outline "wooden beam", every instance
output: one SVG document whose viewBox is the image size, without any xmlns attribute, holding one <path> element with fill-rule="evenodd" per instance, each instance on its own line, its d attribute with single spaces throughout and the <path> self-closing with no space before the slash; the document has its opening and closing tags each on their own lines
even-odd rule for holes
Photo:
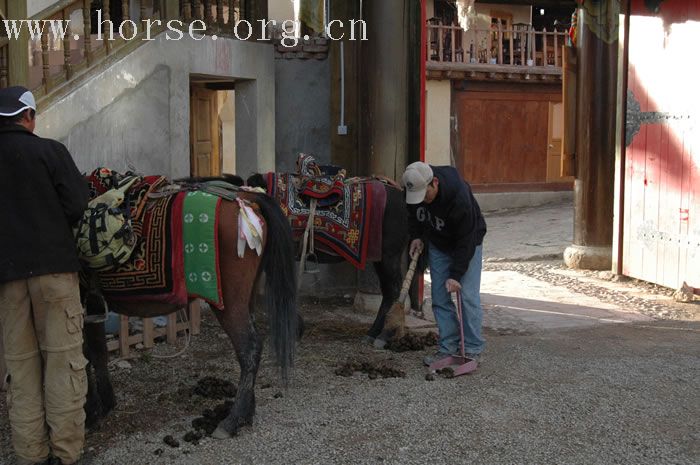
<svg viewBox="0 0 700 465">
<path fill-rule="evenodd" d="M 13 86 L 17 85 L 28 86 L 29 74 L 29 50 L 28 45 L 29 37 L 27 28 L 22 28 L 18 39 L 11 39 L 9 43 L 8 50 L 9 73 L 8 77 L 9 85 Z M 9 2 L 7 6 L 7 13 L 8 19 L 27 19 L 27 2 L 22 0 Z"/>
</svg>

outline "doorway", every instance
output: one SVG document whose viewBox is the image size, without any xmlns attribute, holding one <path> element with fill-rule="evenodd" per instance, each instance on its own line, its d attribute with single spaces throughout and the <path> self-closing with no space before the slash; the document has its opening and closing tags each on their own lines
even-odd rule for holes
<svg viewBox="0 0 700 465">
<path fill-rule="evenodd" d="M 190 176 L 218 176 L 224 173 L 235 173 L 236 169 L 235 130 L 235 91 L 232 83 L 208 82 L 201 80 L 193 80 L 190 89 Z"/>
</svg>

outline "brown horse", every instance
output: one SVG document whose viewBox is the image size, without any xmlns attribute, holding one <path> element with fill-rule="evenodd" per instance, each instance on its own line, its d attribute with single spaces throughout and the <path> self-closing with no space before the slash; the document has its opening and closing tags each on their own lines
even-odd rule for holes
<svg viewBox="0 0 700 465">
<path fill-rule="evenodd" d="M 243 258 L 239 258 L 237 251 L 239 206 L 237 202 L 222 201 L 218 226 L 220 275 L 224 308 L 212 310 L 233 344 L 240 367 L 240 377 L 236 399 L 227 417 L 219 425 L 213 436 L 223 438 L 235 435 L 242 426 L 251 424 L 255 413 L 254 387 L 262 350 L 262 340 L 255 328 L 253 316 L 253 301 L 261 274 L 265 271 L 265 294 L 269 323 L 269 334 L 274 355 L 281 369 L 281 376 L 286 382 L 289 369 L 292 365 L 297 334 L 296 288 L 294 266 L 294 249 L 290 226 L 278 205 L 266 195 L 240 191 L 237 196 L 258 205 L 264 221 L 264 248 L 261 257 L 247 247 Z M 86 355 L 94 369 L 89 375 L 89 390 L 86 408 L 89 419 L 106 414 L 115 406 L 114 396 L 108 372 L 104 324 L 87 322 L 85 326 L 85 339 Z M 117 302 L 105 297 L 110 309 L 127 316 L 151 317 L 169 314 L 178 309 L 174 306 L 146 301 Z M 86 298 L 88 315 L 104 312 L 104 304 L 99 293 L 89 291 Z"/>
</svg>

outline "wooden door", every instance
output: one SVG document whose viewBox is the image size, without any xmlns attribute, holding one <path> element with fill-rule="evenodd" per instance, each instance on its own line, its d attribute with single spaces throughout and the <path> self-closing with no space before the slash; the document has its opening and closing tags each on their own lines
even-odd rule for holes
<svg viewBox="0 0 700 465">
<path fill-rule="evenodd" d="M 700 0 L 667 0 L 662 3 L 658 14 L 651 13 L 643 0 L 633 0 L 629 31 L 629 55 L 625 138 L 623 247 L 622 269 L 624 274 L 676 289 L 685 281 L 691 286 L 700 288 L 700 146 L 698 110 L 700 106 L 700 94 L 697 90 L 697 77 L 690 59 L 694 45 L 700 42 Z"/>
<path fill-rule="evenodd" d="M 218 113 L 218 99 L 217 92 L 202 87 L 192 86 L 191 91 L 191 176 L 215 176 L 221 174 L 220 133 L 220 127 Z"/>
<path fill-rule="evenodd" d="M 562 176 L 562 171 L 561 167 L 562 161 L 562 148 L 564 132 L 564 114 L 562 102 L 549 102 L 549 109 L 548 137 L 547 152 L 547 182 L 558 182 L 573 181 L 573 177 L 569 176 Z"/>
<path fill-rule="evenodd" d="M 551 101 L 561 100 L 561 95 L 537 92 L 493 92 L 459 91 L 453 93 L 455 112 L 458 122 L 459 150 L 456 154 L 456 163 L 464 178 L 473 184 L 543 183 L 547 180 L 548 142 L 548 114 Z"/>
</svg>

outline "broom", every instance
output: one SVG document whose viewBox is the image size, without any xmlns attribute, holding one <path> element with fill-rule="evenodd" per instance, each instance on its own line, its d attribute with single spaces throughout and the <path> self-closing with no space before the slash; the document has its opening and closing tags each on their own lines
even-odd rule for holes
<svg viewBox="0 0 700 465">
<path fill-rule="evenodd" d="M 405 277 L 403 283 L 398 300 L 393 304 L 388 313 L 385 327 L 391 329 L 395 329 L 394 338 L 398 339 L 405 335 L 405 311 L 404 306 L 417 265 L 418 259 L 422 252 L 422 247 L 416 251 L 416 252 L 412 259 Z"/>
</svg>

